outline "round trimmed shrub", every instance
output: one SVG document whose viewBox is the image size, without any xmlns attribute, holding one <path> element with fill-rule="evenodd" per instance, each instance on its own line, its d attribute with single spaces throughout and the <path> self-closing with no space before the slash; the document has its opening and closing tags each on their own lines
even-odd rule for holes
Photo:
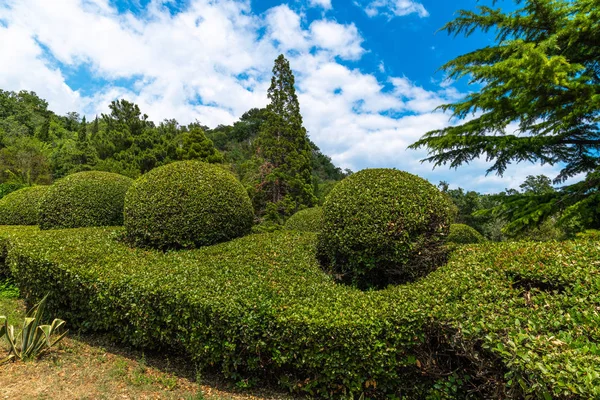
<svg viewBox="0 0 600 400">
<path fill-rule="evenodd" d="M 285 229 L 292 230 L 308 232 L 318 232 L 321 227 L 322 215 L 322 211 L 321 207 L 314 207 L 298 211 L 287 220 L 285 225 Z"/>
<path fill-rule="evenodd" d="M 451 243 L 460 244 L 475 244 L 484 242 L 485 238 L 475 229 L 465 224 L 452 224 L 450 227 L 450 232 L 447 238 L 447 242 Z"/>
<path fill-rule="evenodd" d="M 117 226 L 123 224 L 123 210 L 125 195 L 133 180 L 125 176 L 113 173 L 96 171 L 86 171 L 70 175 L 54 183 L 42 198 L 39 209 L 39 221 L 40 229 L 53 229 L 98 226 Z"/>
<path fill-rule="evenodd" d="M 392 169 L 367 169 L 347 177 L 333 189 L 325 201 L 323 208 L 322 228 L 317 240 L 317 256 L 326 270 L 343 282 L 352 284 L 361 288 L 380 288 L 392 283 L 405 282 L 426 274 L 446 261 L 447 250 L 444 244 L 453 215 L 453 207 L 449 199 L 434 186 L 425 180 L 409 173 Z"/>
<path fill-rule="evenodd" d="M 38 225 L 38 210 L 41 199 L 50 186 L 34 186 L 32 187 L 26 187 L 10 193 L 0 199 L 0 225 Z"/>
<path fill-rule="evenodd" d="M 249 233 L 253 225 L 254 215 L 252 204 L 245 188 L 231 173 L 216 165 L 195 161 L 183 161 L 173 163 L 154 169 L 136 180 L 128 192 L 125 200 L 124 223 L 128 240 L 135 245 L 152 247 L 160 249 L 177 248 L 191 248 L 223 242 Z"/>
</svg>

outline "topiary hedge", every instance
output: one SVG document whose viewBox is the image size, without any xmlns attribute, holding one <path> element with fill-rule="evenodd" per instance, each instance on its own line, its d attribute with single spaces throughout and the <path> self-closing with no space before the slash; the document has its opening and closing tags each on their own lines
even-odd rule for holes
<svg viewBox="0 0 600 400">
<path fill-rule="evenodd" d="M 306 209 L 297 212 L 293 215 L 286 221 L 285 228 L 289 230 L 293 230 L 309 232 L 317 232 L 320 230 L 322 222 L 322 211 L 321 207 L 315 207 Z"/>
<path fill-rule="evenodd" d="M 366 292 L 338 284 L 322 272 L 314 257 L 315 234 L 285 231 L 251 236 L 197 250 L 167 253 L 130 248 L 114 240 L 115 229 L 92 228 L 11 234 L 8 227 L 0 227 L 0 245 L 8 238 L 8 264 L 23 296 L 34 302 L 50 292 L 48 311 L 67 320 L 72 329 L 107 332 L 120 341 L 144 348 L 184 352 L 203 368 L 217 369 L 227 377 L 251 385 L 267 379 L 291 390 L 323 398 L 432 398 L 551 398 L 555 399 L 600 398 L 600 356 L 598 350 L 600 323 L 595 311 L 600 307 L 600 278 L 597 272 L 600 248 L 596 242 L 492 243 L 484 247 L 464 247 L 453 253 L 448 264 L 415 283 Z"/>
<path fill-rule="evenodd" d="M 117 226 L 123 224 L 123 208 L 125 195 L 133 179 L 114 173 L 94 171 L 86 171 L 70 175 L 54 183 L 42 198 L 39 209 L 39 224 L 41 229 L 73 228 L 95 226 Z"/>
<path fill-rule="evenodd" d="M 254 215 L 251 200 L 241 183 L 230 173 L 219 166 L 196 161 L 182 161 L 157 168 L 137 179 L 128 192 L 125 200 L 124 221 L 126 236 L 133 244 L 140 246 L 148 246 L 161 249 L 172 248 L 191 248 L 226 241 L 249 233 L 253 224 Z"/>
<path fill-rule="evenodd" d="M 447 238 L 447 242 L 451 243 L 460 244 L 475 244 L 484 242 L 485 238 L 476 230 L 468 225 L 462 224 L 452 224 L 450 227 L 450 232 Z"/>
<path fill-rule="evenodd" d="M 0 200 L 0 225 L 38 225 L 38 209 L 42 198 L 48 190 L 49 186 L 34 186 L 20 189 L 10 193 Z"/>
<path fill-rule="evenodd" d="M 438 266 L 445 260 L 445 249 L 442 245 L 448 232 L 453 210 L 451 202 L 434 186 L 423 179 L 409 173 L 391 169 L 367 169 L 354 174 L 344 179 L 331 192 L 324 203 L 322 227 L 317 246 L 317 254 L 325 268 L 343 281 L 363 287 L 382 287 L 390 283 L 401 282 L 421 276 Z"/>
</svg>

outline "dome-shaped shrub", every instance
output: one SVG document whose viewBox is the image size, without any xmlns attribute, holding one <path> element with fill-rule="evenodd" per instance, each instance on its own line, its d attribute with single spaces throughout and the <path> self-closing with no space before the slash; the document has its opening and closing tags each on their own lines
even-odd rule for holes
<svg viewBox="0 0 600 400">
<path fill-rule="evenodd" d="M 285 228 L 289 230 L 293 230 L 309 232 L 317 232 L 320 230 L 322 221 L 322 211 L 321 207 L 315 207 L 306 209 L 297 212 L 293 215 L 286 221 Z"/>
<path fill-rule="evenodd" d="M 346 178 L 333 189 L 324 203 L 322 228 L 317 241 L 317 254 L 323 266 L 341 280 L 362 287 L 383 287 L 390 283 L 404 282 L 425 274 L 441 264 L 445 259 L 447 251 L 443 245 L 448 232 L 453 210 L 451 202 L 434 186 L 425 180 L 409 173 L 391 169 L 369 169 L 361 171 Z"/>
<path fill-rule="evenodd" d="M 41 199 L 50 186 L 34 186 L 20 189 L 10 193 L 0 200 L 0 225 L 38 225 L 38 210 Z"/>
<path fill-rule="evenodd" d="M 226 241 L 247 234 L 252 228 L 254 215 L 251 200 L 242 184 L 230 173 L 217 165 L 194 161 L 185 161 L 172 163 L 155 169 L 136 180 L 128 192 L 125 201 L 124 223 L 127 237 L 133 244 L 140 246 L 149 246 L 161 249 L 172 248 L 191 248 Z"/>
<path fill-rule="evenodd" d="M 113 173 L 94 171 L 87 171 L 73 174 L 61 179 L 53 184 L 42 198 L 39 209 L 39 224 L 41 229 L 73 228 L 95 226 L 117 226 L 123 224 L 123 208 L 125 195 L 133 180 L 127 177 Z"/>
<path fill-rule="evenodd" d="M 460 244 L 475 244 L 484 242 L 485 238 L 476 230 L 468 225 L 462 224 L 452 224 L 450 227 L 450 232 L 447 238 L 447 242 L 451 243 Z"/>
</svg>

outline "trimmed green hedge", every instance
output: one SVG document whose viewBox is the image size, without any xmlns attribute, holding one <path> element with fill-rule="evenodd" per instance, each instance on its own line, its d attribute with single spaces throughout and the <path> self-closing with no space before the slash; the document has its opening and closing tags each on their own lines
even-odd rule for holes
<svg viewBox="0 0 600 400">
<path fill-rule="evenodd" d="M 10 278 L 11 276 L 10 269 L 6 263 L 7 251 L 11 239 L 17 236 L 24 235 L 22 236 L 30 237 L 34 233 L 39 231 L 39 228 L 36 226 L 0 226 L 0 279 Z"/>
<path fill-rule="evenodd" d="M 285 228 L 289 230 L 292 230 L 308 232 L 317 232 L 321 229 L 322 221 L 322 211 L 321 207 L 314 207 L 298 211 L 298 212 L 293 215 L 286 221 Z"/>
<path fill-rule="evenodd" d="M 451 224 L 450 227 L 450 232 L 447 238 L 447 242 L 451 243 L 460 244 L 475 244 L 484 242 L 485 238 L 476 230 L 468 225 L 462 224 Z"/>
<path fill-rule="evenodd" d="M 450 200 L 433 185 L 421 178 L 406 172 L 390 169 L 366 169 L 347 177 L 333 188 L 323 206 L 322 228 L 319 233 L 318 256 L 324 267 L 345 282 L 354 284 L 360 287 L 384 287 L 391 283 L 405 282 L 424 275 L 445 262 L 445 250 L 444 243 L 453 214 L 453 206 Z"/>
<path fill-rule="evenodd" d="M 42 199 L 39 209 L 39 221 L 40 229 L 71 228 L 97 226 L 117 226 L 123 224 L 123 210 L 125 195 L 133 180 L 125 176 L 113 173 L 96 171 L 86 171 L 73 174 L 61 179 L 53 184 Z"/>
<path fill-rule="evenodd" d="M 549 243 L 490 243 L 464 246 L 453 253 L 449 263 L 417 282 L 366 293 L 348 286 L 338 285 L 321 271 L 314 257 L 315 235 L 286 231 L 250 236 L 198 250 L 166 253 L 129 248 L 113 239 L 120 232 L 104 227 L 72 230 L 35 232 L 11 237 L 8 247 L 8 263 L 22 293 L 34 302 L 50 290 L 49 310 L 68 321 L 71 328 L 108 332 L 120 341 L 151 349 L 168 349 L 185 352 L 203 367 L 219 369 L 226 377 L 251 384 L 267 378 L 291 390 L 331 399 L 364 393 L 366 397 L 449 398 L 598 398 L 600 394 L 600 276 L 598 270 L 600 247 L 596 241 Z"/>
<path fill-rule="evenodd" d="M 244 187 L 231 173 L 216 165 L 195 161 L 184 161 L 169 164 L 155 169 L 137 179 L 128 192 L 125 201 L 125 218 L 124 222 L 127 238 L 136 245 L 162 249 L 171 248 L 191 248 L 223 242 L 249 233 L 253 224 L 254 214 L 251 201 Z"/>
<path fill-rule="evenodd" d="M 28 187 L 12 192 L 0 199 L 0 225 L 38 225 L 38 211 L 40 202 L 50 186 L 34 186 Z"/>
</svg>

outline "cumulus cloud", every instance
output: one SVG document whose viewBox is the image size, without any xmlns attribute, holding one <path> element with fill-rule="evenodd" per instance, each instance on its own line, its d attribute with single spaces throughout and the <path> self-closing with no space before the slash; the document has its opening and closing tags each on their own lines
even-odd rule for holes
<svg viewBox="0 0 600 400">
<path fill-rule="evenodd" d="M 411 0 L 372 0 L 367 2 L 357 2 L 357 5 L 362 7 L 368 16 L 373 17 L 380 15 L 384 15 L 390 18 L 401 16 L 404 16 L 415 13 L 421 18 L 429 16 L 429 13 L 421 3 Z"/>
<path fill-rule="evenodd" d="M 309 5 L 313 7 L 320 7 L 326 10 L 328 10 L 332 8 L 331 0 L 309 0 Z"/>
<path fill-rule="evenodd" d="M 441 168 L 432 172 L 430 164 L 421 164 L 418 160 L 426 156 L 425 151 L 407 151 L 406 147 L 427 131 L 449 126 L 448 116 L 432 110 L 437 106 L 461 96 L 448 81 L 428 91 L 405 77 L 389 77 L 381 82 L 375 75 L 352 66 L 367 52 L 360 31 L 354 24 L 342 24 L 325 17 L 307 23 L 303 15 L 286 5 L 275 6 L 259 16 L 253 13 L 249 1 L 220 0 L 190 0 L 185 9 L 175 14 L 166 8 L 164 0 L 152 0 L 141 14 L 119 13 L 109 0 L 65 0 L 58 2 L 43 0 L 5 0 L 0 7 L 0 88 L 7 90 L 33 90 L 49 101 L 50 107 L 57 112 L 78 111 L 90 116 L 107 111 L 109 102 L 122 97 L 133 101 L 156 122 L 168 117 L 186 123 L 198 120 L 207 125 L 230 124 L 250 108 L 266 106 L 273 61 L 281 52 L 287 55 L 296 76 L 297 88 L 305 124 L 313 141 L 341 167 L 356 170 L 368 167 L 394 167 L 416 173 L 435 182 L 444 179 L 471 189 L 515 187 L 532 171 L 539 172 L 539 167 L 511 169 L 504 178 L 484 179 L 485 163 L 476 163 L 456 171 Z M 374 0 L 367 8 L 382 13 L 426 15 L 426 11 L 420 4 L 403 0 L 390 1 Z M 72 71 L 84 71 L 92 81 L 102 82 L 96 90 L 79 91 L 67 84 Z M 330 6 L 330 1 L 314 0 L 324 7 Z M 385 74 L 383 59 L 378 71 Z"/>
<path fill-rule="evenodd" d="M 310 26 L 310 31 L 314 45 L 321 48 L 332 51 L 344 59 L 355 60 L 359 59 L 365 51 L 361 44 L 363 40 L 354 24 L 347 25 L 343 25 L 333 21 L 321 20 L 316 20 Z"/>
</svg>

